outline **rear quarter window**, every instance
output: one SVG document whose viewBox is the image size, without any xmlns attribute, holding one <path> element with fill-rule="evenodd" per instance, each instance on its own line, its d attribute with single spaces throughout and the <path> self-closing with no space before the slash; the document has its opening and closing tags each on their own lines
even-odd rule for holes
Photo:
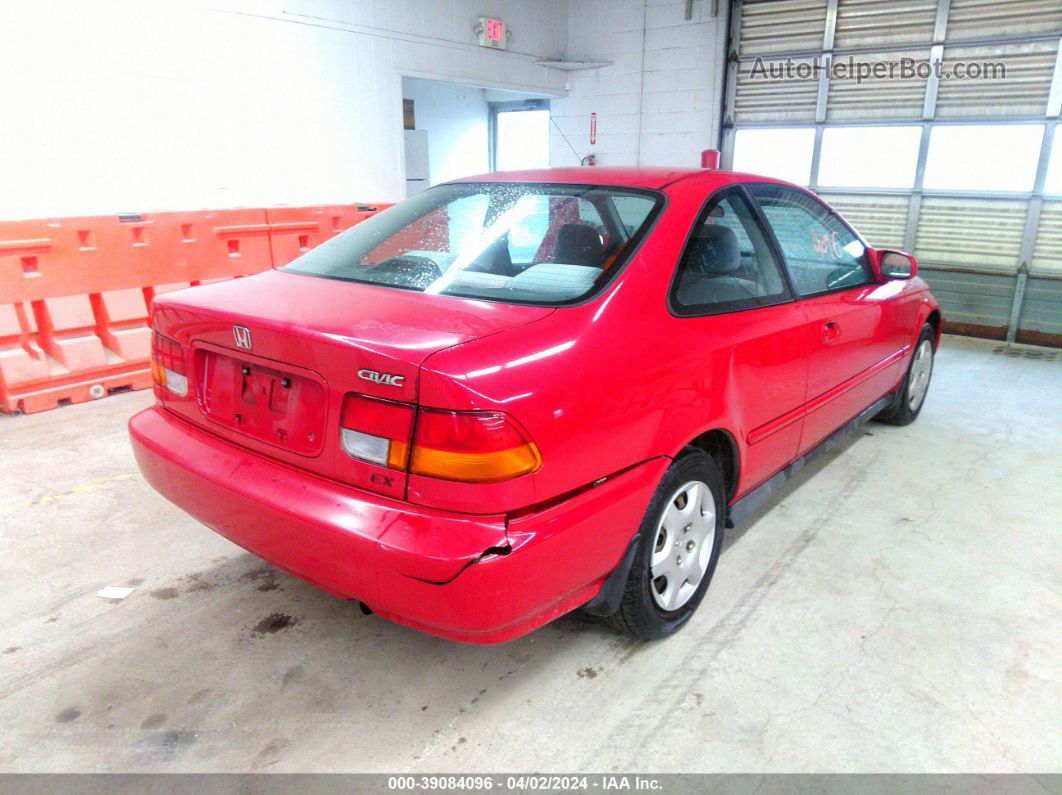
<svg viewBox="0 0 1062 795">
<path fill-rule="evenodd" d="M 692 229 L 689 241 L 680 260 L 671 291 L 672 310 L 681 315 L 697 315 L 718 314 L 768 306 L 791 300 L 792 296 L 780 264 L 775 256 L 767 237 L 749 202 L 739 189 L 725 189 L 706 203 Z"/>
</svg>

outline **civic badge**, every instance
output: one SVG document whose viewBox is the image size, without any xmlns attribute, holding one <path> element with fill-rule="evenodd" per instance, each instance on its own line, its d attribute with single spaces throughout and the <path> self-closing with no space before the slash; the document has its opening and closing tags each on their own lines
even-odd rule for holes
<svg viewBox="0 0 1062 795">
<path fill-rule="evenodd" d="M 233 331 L 234 339 L 237 347 L 249 350 L 252 348 L 252 341 L 250 329 L 241 325 L 233 325 Z"/>
<path fill-rule="evenodd" d="M 378 384 L 399 387 L 403 386 L 405 376 L 396 374 L 381 373 L 373 370 L 365 369 L 361 369 L 357 371 L 358 377 L 371 382 Z"/>
</svg>

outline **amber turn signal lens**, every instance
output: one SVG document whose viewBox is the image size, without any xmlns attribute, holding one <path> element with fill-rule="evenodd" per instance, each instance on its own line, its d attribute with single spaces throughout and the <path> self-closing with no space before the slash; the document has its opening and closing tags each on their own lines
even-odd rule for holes
<svg viewBox="0 0 1062 795">
<path fill-rule="evenodd" d="M 188 379 L 184 372 L 183 350 L 180 344 L 155 332 L 152 337 L 151 358 L 151 374 L 154 382 L 180 398 L 188 395 Z"/>
<path fill-rule="evenodd" d="M 415 474 L 456 481 L 485 483 L 503 481 L 536 471 L 541 465 L 541 457 L 537 448 L 515 421 L 505 413 L 485 411 L 460 412 L 422 409 L 418 417 L 410 471 Z"/>
<path fill-rule="evenodd" d="M 166 385 L 165 378 L 165 369 L 157 360 L 154 356 L 152 356 L 151 363 L 151 373 L 153 381 L 158 385 L 163 387 Z"/>
<path fill-rule="evenodd" d="M 341 422 L 341 441 L 344 449 L 351 457 L 381 466 L 403 471 L 407 468 L 409 444 L 415 410 L 411 405 L 377 399 L 350 393 L 345 400 Z"/>
<path fill-rule="evenodd" d="M 511 479 L 537 470 L 542 463 L 537 448 L 531 443 L 507 450 L 485 453 L 471 453 L 440 450 L 418 446 L 414 448 L 411 471 L 416 474 L 457 481 L 474 482 L 495 482 Z"/>
<path fill-rule="evenodd" d="M 408 443 L 392 440 L 389 446 L 389 450 L 387 460 L 387 466 L 393 469 L 400 470 L 405 470 L 407 466 L 409 449 Z"/>
</svg>

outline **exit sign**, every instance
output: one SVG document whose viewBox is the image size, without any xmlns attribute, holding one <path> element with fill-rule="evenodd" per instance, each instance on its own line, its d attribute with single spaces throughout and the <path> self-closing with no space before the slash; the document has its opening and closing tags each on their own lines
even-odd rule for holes
<svg viewBox="0 0 1062 795">
<path fill-rule="evenodd" d="M 485 17 L 480 17 L 477 27 L 478 39 L 478 45 L 498 49 L 506 49 L 506 25 L 504 21 Z"/>
</svg>

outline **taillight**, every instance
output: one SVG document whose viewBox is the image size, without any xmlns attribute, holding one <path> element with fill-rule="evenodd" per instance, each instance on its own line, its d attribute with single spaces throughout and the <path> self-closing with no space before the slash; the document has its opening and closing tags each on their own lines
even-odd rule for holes
<svg viewBox="0 0 1062 795">
<path fill-rule="evenodd" d="M 542 465 L 538 449 L 515 420 L 502 412 L 484 411 L 452 411 L 429 409 L 349 393 L 344 402 L 340 432 L 343 449 L 351 457 L 388 468 L 441 479 L 481 483 L 503 481 L 536 471 Z"/>
<path fill-rule="evenodd" d="M 536 471 L 542 465 L 539 450 L 512 418 L 502 412 L 482 411 L 457 412 L 422 408 L 419 412 L 410 466 L 411 473 L 444 479 L 468 482 L 493 482 L 505 480 Z"/>
<path fill-rule="evenodd" d="M 155 383 L 181 398 L 188 394 L 188 381 L 185 369 L 182 348 L 180 344 L 156 332 L 152 336 L 151 365 L 152 377 Z"/>
<path fill-rule="evenodd" d="M 348 395 L 345 400 L 341 424 L 341 439 L 344 450 L 352 457 L 396 470 L 405 470 L 407 466 L 410 440 L 415 410 L 413 406 L 356 395 Z"/>
</svg>

